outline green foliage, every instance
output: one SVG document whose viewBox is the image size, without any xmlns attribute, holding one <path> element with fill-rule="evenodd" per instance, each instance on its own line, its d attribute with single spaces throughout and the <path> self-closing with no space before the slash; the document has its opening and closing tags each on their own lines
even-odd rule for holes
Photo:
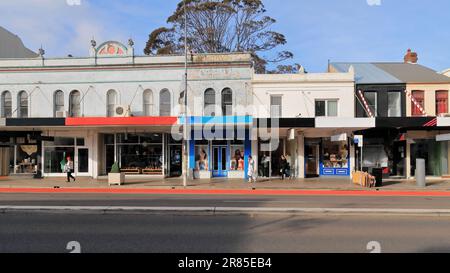
<svg viewBox="0 0 450 273">
<path fill-rule="evenodd" d="M 186 10 L 184 6 L 184 1 L 179 2 L 175 11 L 166 21 L 171 27 L 163 27 L 155 29 L 150 35 L 144 51 L 148 55 L 173 54 L 184 54 L 184 48 L 185 10 L 187 19 L 187 41 L 189 50 L 194 53 L 211 53 L 244 52 L 251 53 L 254 58 L 256 73 L 264 73 L 268 63 L 278 63 L 292 58 L 293 54 L 288 51 L 270 52 L 281 45 L 285 45 L 287 41 L 283 34 L 271 30 L 271 26 L 276 23 L 276 20 L 266 15 L 266 10 L 262 0 L 186 0 Z M 261 55 L 268 52 L 272 58 Z"/>
<path fill-rule="evenodd" d="M 110 174 L 111 173 L 120 173 L 120 170 L 118 162 L 116 162 L 112 165 L 111 170 Z"/>
</svg>

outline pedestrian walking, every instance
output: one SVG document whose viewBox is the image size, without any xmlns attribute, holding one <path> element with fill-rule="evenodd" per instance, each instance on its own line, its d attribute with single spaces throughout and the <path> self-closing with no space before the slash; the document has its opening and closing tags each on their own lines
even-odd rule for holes
<svg viewBox="0 0 450 273">
<path fill-rule="evenodd" d="M 71 158 L 72 157 L 67 157 L 67 161 L 64 167 L 65 172 L 67 173 L 67 182 L 70 182 L 71 177 L 75 183 L 76 179 L 72 174 L 74 171 L 74 164 Z"/>
<path fill-rule="evenodd" d="M 288 163 L 286 157 L 283 155 L 281 155 L 279 164 L 280 168 L 280 174 L 283 181 L 285 179 Z"/>
<path fill-rule="evenodd" d="M 250 183 L 256 182 L 255 164 L 255 162 L 252 157 L 253 156 L 249 156 L 248 174 L 248 178 Z"/>
</svg>

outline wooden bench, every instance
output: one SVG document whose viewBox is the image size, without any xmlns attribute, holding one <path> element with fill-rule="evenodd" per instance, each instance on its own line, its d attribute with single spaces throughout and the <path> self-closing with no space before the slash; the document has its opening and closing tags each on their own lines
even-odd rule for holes
<svg viewBox="0 0 450 273">
<path fill-rule="evenodd" d="M 124 168 L 119 170 L 121 171 L 119 172 L 126 174 L 140 174 L 141 172 L 139 168 Z"/>
</svg>

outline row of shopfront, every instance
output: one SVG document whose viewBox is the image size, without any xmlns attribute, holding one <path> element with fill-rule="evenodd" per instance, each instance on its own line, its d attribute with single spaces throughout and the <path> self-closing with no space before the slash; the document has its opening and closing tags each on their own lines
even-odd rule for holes
<svg viewBox="0 0 450 273">
<path fill-rule="evenodd" d="M 414 177 L 415 163 L 416 158 L 425 158 L 427 163 L 427 176 L 442 176 L 449 173 L 449 158 L 448 139 L 444 137 L 450 132 L 450 127 L 446 126 L 446 118 L 436 119 L 430 118 L 358 119 L 335 120 L 341 123 L 341 129 L 320 127 L 315 119 L 282 119 L 278 128 L 262 128 L 258 121 L 246 116 L 223 121 L 201 118 L 193 118 L 190 123 L 191 137 L 189 144 L 189 157 L 188 162 L 190 178 L 246 178 L 248 170 L 248 159 L 251 155 L 257 163 L 259 177 L 280 177 L 280 159 L 282 155 L 287 159 L 291 176 L 301 178 L 325 176 L 350 177 L 353 170 L 377 168 L 382 168 L 385 176 L 402 177 Z M 64 165 L 68 157 L 73 158 L 75 165 L 75 173 L 79 176 L 97 177 L 107 175 L 114 163 L 118 161 L 121 171 L 128 175 L 152 177 L 177 177 L 182 175 L 183 151 L 181 134 L 173 132 L 174 125 L 181 127 L 183 119 L 171 118 L 149 118 L 145 121 L 139 120 L 139 126 L 134 118 L 127 118 L 123 126 L 111 126 L 111 121 L 115 118 L 106 118 L 92 123 L 88 127 L 85 121 L 64 121 L 64 126 L 55 126 L 55 119 L 39 120 L 27 119 L 26 123 L 45 122 L 49 125 L 48 129 L 21 131 L 13 131 L 14 125 L 1 133 L 1 150 L 3 175 L 24 175 L 41 174 L 45 176 L 63 176 Z M 261 134 L 261 130 L 276 132 L 269 140 L 265 134 Z M 355 143 L 355 136 L 363 136 L 363 143 Z M 153 124 L 149 126 L 142 123 Z"/>
</svg>

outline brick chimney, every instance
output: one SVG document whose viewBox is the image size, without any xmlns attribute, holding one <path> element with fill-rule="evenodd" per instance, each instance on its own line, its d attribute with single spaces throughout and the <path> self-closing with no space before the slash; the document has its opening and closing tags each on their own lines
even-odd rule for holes
<svg viewBox="0 0 450 273">
<path fill-rule="evenodd" d="M 408 49 L 406 55 L 404 57 L 404 63 L 406 63 L 417 64 L 418 60 L 418 54 L 416 52 L 412 52 L 412 50 L 410 49 Z"/>
</svg>

